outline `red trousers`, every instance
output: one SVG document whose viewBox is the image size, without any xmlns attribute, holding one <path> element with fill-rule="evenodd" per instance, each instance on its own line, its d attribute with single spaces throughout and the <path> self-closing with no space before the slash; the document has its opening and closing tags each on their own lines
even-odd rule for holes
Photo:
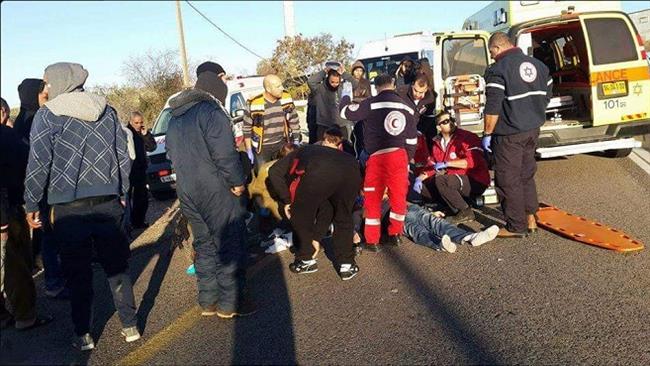
<svg viewBox="0 0 650 366">
<path fill-rule="evenodd" d="M 389 235 L 395 235 L 402 234 L 407 206 L 406 199 L 408 188 L 408 157 L 405 149 L 400 149 L 390 152 L 371 155 L 367 163 L 364 183 L 365 207 L 365 228 L 364 233 L 367 244 L 378 244 L 381 236 L 381 208 L 384 192 L 388 187 L 388 196 L 391 209 L 389 216 L 390 220 L 388 231 Z"/>
</svg>

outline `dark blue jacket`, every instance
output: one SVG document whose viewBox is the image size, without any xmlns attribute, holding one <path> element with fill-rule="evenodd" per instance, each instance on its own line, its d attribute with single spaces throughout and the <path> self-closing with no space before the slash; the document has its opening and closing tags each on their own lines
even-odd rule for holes
<svg viewBox="0 0 650 366">
<path fill-rule="evenodd" d="M 549 75 L 549 69 L 541 61 L 523 54 L 520 48 L 513 48 L 499 54 L 496 58 L 496 62 L 487 69 L 485 74 L 486 88 L 486 101 L 485 114 L 500 116 L 493 134 L 497 135 L 509 135 L 524 132 L 538 128 L 544 124 L 546 119 L 545 111 L 552 94 L 552 79 Z"/>
<path fill-rule="evenodd" d="M 228 211 L 238 205 L 238 199 L 230 192 L 230 188 L 246 184 L 239 154 L 236 150 L 230 120 L 225 111 L 215 100 L 206 93 L 196 90 L 188 90 L 171 100 L 172 114 L 166 136 L 166 147 L 168 156 L 172 162 L 176 175 L 178 197 L 201 213 L 219 215 L 218 210 Z"/>
</svg>

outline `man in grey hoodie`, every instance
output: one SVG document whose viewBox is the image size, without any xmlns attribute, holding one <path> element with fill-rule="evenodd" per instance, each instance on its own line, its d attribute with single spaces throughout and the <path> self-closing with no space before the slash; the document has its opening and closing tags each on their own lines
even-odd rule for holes
<svg viewBox="0 0 650 366">
<path fill-rule="evenodd" d="M 106 273 L 115 305 L 122 323 L 122 334 L 128 343 L 141 338 L 136 325 L 136 309 L 131 280 L 128 273 L 129 242 L 119 225 L 124 211 L 123 195 L 129 190 L 129 174 L 131 166 L 127 145 L 127 135 L 121 127 L 115 110 L 108 105 L 104 97 L 85 92 L 83 86 L 89 73 L 79 64 L 61 62 L 46 67 L 44 76 L 50 99 L 35 115 L 30 135 L 31 146 L 26 176 L 24 197 L 28 223 L 33 228 L 41 227 L 39 203 L 46 192 L 50 207 L 49 218 L 55 240 L 59 243 L 62 268 L 70 290 L 71 312 L 76 337 L 73 344 L 82 351 L 93 349 L 95 344 L 90 334 L 93 293 L 92 266 L 93 252 Z"/>
</svg>

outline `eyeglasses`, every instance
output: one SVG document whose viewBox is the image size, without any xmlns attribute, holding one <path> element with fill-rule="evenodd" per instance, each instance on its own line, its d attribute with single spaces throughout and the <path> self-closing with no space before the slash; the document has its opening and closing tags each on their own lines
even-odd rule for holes
<svg viewBox="0 0 650 366">
<path fill-rule="evenodd" d="M 438 122 L 437 125 L 445 125 L 450 123 L 452 121 L 449 119 L 445 119 L 445 120 Z"/>
</svg>

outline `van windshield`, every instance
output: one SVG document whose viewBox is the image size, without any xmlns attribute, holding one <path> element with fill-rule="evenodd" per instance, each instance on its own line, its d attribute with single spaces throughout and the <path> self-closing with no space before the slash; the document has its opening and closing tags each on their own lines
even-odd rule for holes
<svg viewBox="0 0 650 366">
<path fill-rule="evenodd" d="M 152 132 L 154 136 L 162 135 L 166 134 L 171 116 L 171 110 L 172 109 L 168 108 L 163 110 L 158 119 L 154 125 Z"/>
<path fill-rule="evenodd" d="M 483 75 L 488 65 L 487 50 L 484 39 L 464 38 L 465 39 L 455 38 L 443 40 L 442 71 L 442 76 L 443 80 L 451 76 L 474 74 Z"/>
<path fill-rule="evenodd" d="M 366 75 L 369 81 L 373 84 L 375 77 L 376 77 L 384 73 L 391 75 L 395 75 L 401 61 L 407 57 L 414 61 L 418 60 L 418 52 L 413 52 L 411 53 L 406 53 L 361 60 L 366 69 Z"/>
<path fill-rule="evenodd" d="M 620 18 L 596 18 L 594 19 L 585 19 L 585 23 L 593 59 L 592 61 L 594 65 L 598 65 L 632 61 L 637 61 L 639 56 L 633 36 L 625 20 Z"/>
</svg>

